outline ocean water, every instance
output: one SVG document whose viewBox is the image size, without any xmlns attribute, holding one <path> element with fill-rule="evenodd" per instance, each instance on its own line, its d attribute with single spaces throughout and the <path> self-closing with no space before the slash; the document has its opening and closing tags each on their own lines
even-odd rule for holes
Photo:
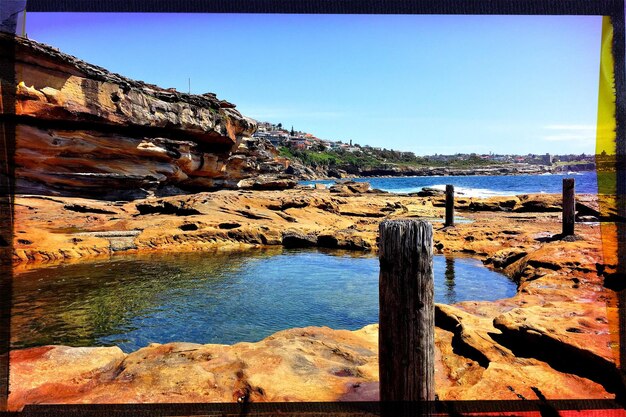
<svg viewBox="0 0 626 417">
<path fill-rule="evenodd" d="M 114 257 L 109 260 L 53 267 L 22 273 L 15 277 L 13 287 L 11 342 L 14 348 L 54 344 L 77 346 L 119 346 L 127 353 L 154 342 L 163 343 L 175 341 L 230 344 L 243 341 L 255 342 L 283 329 L 308 326 L 328 326 L 335 329 L 358 329 L 365 325 L 378 322 L 378 258 L 371 254 L 336 251 L 271 249 L 229 253 L 164 254 L 145 256 Z M 514 296 L 517 286 L 505 276 L 485 268 L 480 261 L 468 258 L 434 257 L 436 303 L 453 303 L 465 300 L 492 300 Z"/>
<path fill-rule="evenodd" d="M 562 193 L 562 178 L 574 178 L 576 193 L 585 194 L 598 194 L 596 171 L 592 172 L 583 172 L 559 174 L 491 176 L 444 176 L 402 177 L 384 177 L 356 178 L 355 181 L 364 182 L 369 182 L 373 188 L 394 193 L 411 193 L 420 191 L 424 187 L 434 188 L 444 190 L 447 183 L 455 186 L 455 194 L 470 197 L 510 196 L 513 195 L 537 193 Z M 329 186 L 336 182 L 332 180 L 320 180 L 316 181 L 305 181 L 301 184 L 308 185 L 319 183 Z"/>
</svg>

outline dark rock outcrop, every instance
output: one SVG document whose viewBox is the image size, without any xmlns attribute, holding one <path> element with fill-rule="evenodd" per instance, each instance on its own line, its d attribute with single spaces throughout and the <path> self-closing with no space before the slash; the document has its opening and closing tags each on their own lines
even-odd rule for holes
<svg viewBox="0 0 626 417">
<path fill-rule="evenodd" d="M 346 195 L 357 194 L 361 194 L 369 191 L 371 187 L 369 183 L 365 182 L 346 181 L 332 185 L 329 189 L 331 193 L 348 194 Z"/>
<path fill-rule="evenodd" d="M 435 197 L 444 196 L 446 191 L 442 190 L 429 187 L 424 187 L 419 191 L 417 192 L 417 196 L 422 197 L 428 197 L 437 196 Z"/>
</svg>

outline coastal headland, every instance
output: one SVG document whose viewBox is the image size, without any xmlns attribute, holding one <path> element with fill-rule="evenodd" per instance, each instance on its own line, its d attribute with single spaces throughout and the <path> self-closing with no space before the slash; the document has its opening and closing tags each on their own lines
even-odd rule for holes
<svg viewBox="0 0 626 417">
<path fill-rule="evenodd" d="M 14 217 L 12 251 L 14 281 L 24 271 L 53 265 L 131 254 L 189 251 L 243 250 L 253 247 L 317 247 L 375 252 L 378 224 L 385 218 L 416 218 L 433 221 L 436 253 L 471 255 L 519 284 L 516 296 L 492 302 L 465 302 L 436 306 L 436 389 L 439 400 L 621 398 L 625 395 L 619 371 L 619 335 L 616 292 L 617 244 L 614 222 L 620 220 L 606 196 L 578 195 L 577 212 L 576 236 L 560 237 L 560 196 L 543 194 L 480 199 L 458 196 L 455 207 L 462 220 L 453 228 L 443 228 L 443 195 L 397 195 L 371 190 L 366 183 L 343 183 L 328 189 L 297 186 L 298 177 L 285 173 L 291 164 L 263 141 L 250 138 L 256 126 L 229 103 L 209 94 L 194 96 L 133 81 L 31 41 L 0 35 L 0 42 L 11 43 L 16 52 L 15 116 L 16 134 Z M 152 344 L 129 354 L 116 347 L 41 346 L 10 351 L 10 407 L 13 411 L 34 403 L 100 403 L 266 401 L 353 401 L 378 399 L 377 324 L 354 331 L 316 327 L 287 329 L 258 342 L 229 345 L 204 345 L 186 342 Z"/>
</svg>

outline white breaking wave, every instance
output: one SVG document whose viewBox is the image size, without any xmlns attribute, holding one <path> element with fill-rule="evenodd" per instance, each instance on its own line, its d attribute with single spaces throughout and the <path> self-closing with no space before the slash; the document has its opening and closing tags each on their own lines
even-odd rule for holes
<svg viewBox="0 0 626 417">
<path fill-rule="evenodd" d="M 316 184 L 321 184 L 325 186 L 327 188 L 329 188 L 337 182 L 331 180 L 329 181 L 318 181 L 307 183 L 301 184 L 312 189 L 314 189 Z"/>
<path fill-rule="evenodd" d="M 489 189 L 474 188 L 470 188 L 455 186 L 455 196 L 471 197 L 478 198 L 485 198 L 499 196 L 512 196 L 523 193 L 512 191 L 497 191 Z M 402 194 L 415 193 L 420 191 L 425 188 L 435 189 L 445 191 L 446 185 L 444 184 L 436 184 L 422 187 L 417 187 L 394 189 L 383 189 L 384 191 L 388 191 L 393 193 Z"/>
</svg>

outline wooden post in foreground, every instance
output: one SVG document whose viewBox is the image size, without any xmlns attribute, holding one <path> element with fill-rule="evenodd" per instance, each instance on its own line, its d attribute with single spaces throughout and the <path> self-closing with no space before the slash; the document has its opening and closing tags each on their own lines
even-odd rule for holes
<svg viewBox="0 0 626 417">
<path fill-rule="evenodd" d="M 575 213 L 575 178 L 563 178 L 562 205 L 563 212 L 562 217 L 562 235 L 565 236 L 574 235 Z"/>
<path fill-rule="evenodd" d="M 379 316 L 379 356 L 380 400 L 384 402 L 409 402 L 417 407 L 418 415 L 428 415 L 429 405 L 424 402 L 435 400 L 434 373 L 434 289 L 433 264 L 433 236 L 432 225 L 426 221 L 408 220 L 386 220 L 379 225 L 379 259 L 380 263 L 379 290 L 380 309 Z"/>
<path fill-rule="evenodd" d="M 446 185 L 446 190 L 445 213 L 445 220 L 444 227 L 454 226 L 454 185 Z"/>
</svg>

